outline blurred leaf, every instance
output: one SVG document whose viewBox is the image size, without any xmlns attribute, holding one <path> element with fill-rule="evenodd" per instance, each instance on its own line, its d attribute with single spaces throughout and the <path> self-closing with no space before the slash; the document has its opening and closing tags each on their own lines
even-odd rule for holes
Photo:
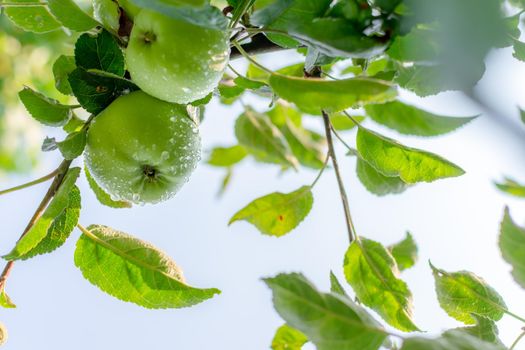
<svg viewBox="0 0 525 350">
<path fill-rule="evenodd" d="M 512 16 L 506 17 L 503 21 L 505 26 L 506 32 L 496 44 L 496 48 L 504 48 L 510 46 L 512 46 L 515 40 L 514 38 L 519 38 L 521 34 L 519 27 L 520 23 L 520 18 L 523 12 L 520 12 Z"/>
<path fill-rule="evenodd" d="M 356 124 L 347 116 L 343 114 L 336 114 L 330 116 L 330 120 L 334 128 L 339 131 L 345 131 L 350 130 L 356 127 Z M 352 116 L 357 122 L 361 123 L 365 118 L 364 116 Z"/>
<path fill-rule="evenodd" d="M 464 174 L 463 170 L 454 164 L 432 153 L 408 147 L 401 144 L 396 141 L 380 135 L 367 129 L 360 127 L 358 131 L 357 140 L 357 148 L 361 157 L 379 172 L 386 176 L 398 176 L 406 183 L 411 184 L 419 182 L 431 182 L 443 178 L 460 176 Z"/>
<path fill-rule="evenodd" d="M 18 7 L 10 6 L 3 9 L 4 12 L 11 21 L 17 26 L 26 31 L 38 33 L 44 33 L 56 30 L 62 27 L 62 26 L 51 14 L 45 6 L 39 6 L 24 6 Z M 26 2 L 34 3 L 34 0 L 11 0 L 10 3 L 28 3 Z"/>
<path fill-rule="evenodd" d="M 42 151 L 44 152 L 48 152 L 56 150 L 58 147 L 57 143 L 55 138 L 52 138 L 46 137 L 43 142 L 41 148 Z"/>
<path fill-rule="evenodd" d="M 68 194 L 68 203 L 63 212 L 59 215 L 58 215 L 49 228 L 45 237 L 32 249 L 25 255 L 20 258 L 24 260 L 39 255 L 49 253 L 57 249 L 63 245 L 77 225 L 80 213 L 81 203 L 80 190 L 75 186 L 73 186 Z"/>
<path fill-rule="evenodd" d="M 69 74 L 76 68 L 75 57 L 71 56 L 60 55 L 53 65 L 53 72 L 55 79 L 55 86 L 58 91 L 66 95 L 72 95 L 72 91 L 68 78 Z"/>
<path fill-rule="evenodd" d="M 477 117 L 448 117 L 434 114 L 406 104 L 399 101 L 393 101 L 385 104 L 377 105 L 369 105 L 365 107 L 368 116 L 378 123 L 386 126 L 403 134 L 421 136 L 434 136 L 447 133 L 461 127 Z"/>
<path fill-rule="evenodd" d="M 377 350 L 381 345 L 387 336 L 379 323 L 361 307 L 355 304 L 349 299 L 333 293 L 321 293 L 301 274 L 291 273 L 293 274 L 281 274 L 273 278 L 268 278 L 264 280 L 273 291 L 273 301 L 275 309 L 288 325 L 304 333 L 311 342 L 315 344 L 318 350 L 339 350 L 344 349 Z"/>
<path fill-rule="evenodd" d="M 72 0 L 47 0 L 48 7 L 50 8 L 52 14 L 66 27 L 75 31 L 84 32 L 96 27 L 99 24 L 92 18 L 79 8 L 77 4 Z"/>
<path fill-rule="evenodd" d="M 219 9 L 213 6 L 209 5 L 207 1 L 203 0 L 190 0 L 192 1 L 176 0 L 169 1 L 161 0 L 128 0 L 132 3 L 141 8 L 145 8 L 159 13 L 171 18 L 188 22 L 195 25 L 215 30 L 226 30 L 228 26 L 228 20 Z"/>
<path fill-rule="evenodd" d="M 503 344 L 499 338 L 499 332 L 495 322 L 485 317 L 474 314 L 471 315 L 476 321 L 476 325 L 467 327 L 463 327 L 450 330 L 444 333 L 444 335 L 448 334 L 451 332 L 463 332 L 486 342 L 487 342 L 503 346 Z"/>
<path fill-rule="evenodd" d="M 131 208 L 132 204 L 126 201 L 116 201 L 112 199 L 110 195 L 103 190 L 96 182 L 91 175 L 87 167 L 84 167 L 84 171 L 88 182 L 90 187 L 94 193 L 98 201 L 102 204 L 109 207 L 114 208 Z"/>
<path fill-rule="evenodd" d="M 85 148 L 87 140 L 87 133 L 85 129 L 80 131 L 74 132 L 68 135 L 65 140 L 57 143 L 58 148 L 63 156 L 66 160 L 72 160 L 80 156 L 83 152 Z"/>
<path fill-rule="evenodd" d="M 523 185 L 519 183 L 512 179 L 505 177 L 503 182 L 497 183 L 495 183 L 496 187 L 500 190 L 514 196 L 524 198 L 525 196 L 525 185 Z"/>
<path fill-rule="evenodd" d="M 285 324 L 278 328 L 272 341 L 271 348 L 273 350 L 301 350 L 302 346 L 308 341 L 307 337 L 299 331 Z"/>
<path fill-rule="evenodd" d="M 396 262 L 398 267 L 402 271 L 408 269 L 415 265 L 418 259 L 418 248 L 410 232 L 407 232 L 405 239 L 395 244 L 388 247 L 388 249 L 392 255 Z"/>
<path fill-rule="evenodd" d="M 513 56 L 517 59 L 525 62 L 525 43 L 522 42 L 518 40 L 514 40 L 514 44 L 513 47 L 514 51 Z"/>
<path fill-rule="evenodd" d="M 3 286 L 0 290 L 0 307 L 7 308 L 16 308 L 16 306 L 12 301 L 5 291 L 5 289 Z M 0 335 L 0 345 L 2 345 L 2 341 L 3 339 Z"/>
<path fill-rule="evenodd" d="M 525 265 L 523 264 L 525 251 L 525 229 L 516 224 L 511 217 L 508 207 L 505 210 L 504 216 L 500 226 L 499 247 L 504 260 L 512 266 L 512 275 L 515 281 L 523 288 L 525 288 Z"/>
<path fill-rule="evenodd" d="M 393 43 L 386 53 L 387 53 L 389 57 L 401 62 L 437 62 L 441 49 L 438 42 L 436 40 L 437 35 L 432 28 L 424 27 L 417 27 L 405 35 L 396 37 Z"/>
<path fill-rule="evenodd" d="M 331 270 L 330 272 L 330 284 L 331 286 L 330 291 L 335 294 L 338 294 L 345 297 L 349 297 L 348 296 L 346 292 L 335 275 Z"/>
<path fill-rule="evenodd" d="M 456 331 L 450 331 L 438 338 L 433 339 L 418 337 L 407 338 L 403 343 L 401 350 L 477 350 L 504 350 L 507 348 L 480 340 L 464 332 Z"/>
<path fill-rule="evenodd" d="M 297 167 L 297 160 L 294 156 L 286 140 L 280 131 L 271 121 L 268 116 L 256 112 L 252 109 L 247 107 L 244 113 L 239 116 L 235 124 L 235 134 L 240 144 L 248 149 L 249 152 L 262 153 L 268 161 L 288 166 Z"/>
<path fill-rule="evenodd" d="M 73 189 L 81 168 L 73 168 L 68 171 L 55 195 L 41 216 L 27 232 L 16 244 L 12 251 L 3 257 L 5 260 L 12 260 L 25 259 L 25 257 L 33 256 L 33 249 L 37 248 L 40 243 L 45 239 L 53 222 L 61 215 L 70 203 L 69 194 Z"/>
<path fill-rule="evenodd" d="M 242 76 L 238 76 L 233 80 L 236 85 L 245 89 L 247 89 L 256 90 L 261 88 L 267 86 L 267 84 L 263 82 L 255 80 L 252 80 Z"/>
<path fill-rule="evenodd" d="M 296 104 L 298 108 L 307 113 L 317 115 L 321 114 L 321 109 L 329 113 L 339 112 L 348 108 L 356 106 L 360 104 L 385 102 L 394 98 L 397 93 L 395 87 L 383 81 L 366 78 L 354 78 L 334 81 L 318 79 L 309 79 L 285 76 L 273 74 L 270 79 L 270 84 L 276 94 L 288 101 Z"/>
<path fill-rule="evenodd" d="M 365 238 L 361 237 L 352 243 L 346 253 L 344 263 L 344 271 L 346 279 L 353 289 L 358 299 L 365 305 L 377 312 L 388 324 L 405 332 L 418 331 L 418 327 L 414 324 L 412 313 L 413 308 L 412 301 L 412 295 L 405 282 L 398 278 L 399 272 L 396 262 L 388 250 L 379 243 Z"/>
<path fill-rule="evenodd" d="M 248 154 L 246 150 L 243 146 L 239 145 L 228 147 L 217 147 L 213 148 L 210 156 L 207 162 L 210 165 L 221 167 L 229 167 L 234 165 L 238 163 L 244 159 Z"/>
<path fill-rule="evenodd" d="M 221 197 L 223 195 L 230 184 L 233 175 L 233 171 L 231 167 L 227 168 L 226 169 L 226 173 L 221 182 L 221 185 L 217 194 L 218 197 Z"/>
<path fill-rule="evenodd" d="M 85 123 L 82 119 L 78 118 L 74 113 L 72 117 L 62 128 L 66 133 L 70 134 L 77 131 L 81 130 Z"/>
<path fill-rule="evenodd" d="M 221 292 L 216 289 L 199 289 L 188 286 L 184 281 L 181 270 L 171 258 L 150 244 L 124 233 L 105 226 L 97 225 L 90 225 L 83 233 L 77 242 L 74 260 L 77 267 L 81 270 L 84 277 L 103 291 L 121 300 L 134 303 L 143 307 L 153 309 L 179 308 L 191 306 L 202 302 Z"/>
<path fill-rule="evenodd" d="M 93 0 L 93 13 L 94 17 L 97 21 L 101 23 L 104 28 L 115 33 L 117 33 L 120 27 L 119 18 L 120 20 L 120 11 L 119 4 L 112 0 Z"/>
<path fill-rule="evenodd" d="M 125 72 L 124 63 L 124 56 L 115 38 L 107 31 L 104 30 L 94 36 L 87 33 L 81 35 L 78 39 L 75 45 L 75 58 L 77 66 L 86 70 L 95 69 L 108 72 L 123 77 Z"/>
<path fill-rule="evenodd" d="M 466 324 L 476 324 L 476 319 L 471 315 L 474 314 L 488 318 L 494 321 L 500 320 L 503 316 L 506 310 L 506 305 L 501 296 L 479 276 L 467 271 L 463 271 L 451 273 L 446 272 L 431 265 L 435 281 L 437 294 L 440 305 L 447 313 L 450 316 Z"/>
<path fill-rule="evenodd" d="M 122 95 L 139 89 L 138 87 L 130 81 L 123 78 L 119 78 L 118 76 L 112 77 L 108 75 L 104 76 L 93 71 L 87 71 L 82 68 L 78 68 L 69 74 L 68 79 L 74 94 L 81 106 L 89 112 L 93 114 L 98 114 L 103 110 L 117 98 Z"/>
<path fill-rule="evenodd" d="M 229 221 L 229 225 L 237 221 L 244 220 L 254 225 L 262 233 L 267 235 L 279 237 L 288 233 L 297 227 L 309 213 L 313 204 L 313 197 L 310 186 L 304 186 L 293 192 L 285 194 L 277 192 L 258 198 L 236 213 Z"/>
<path fill-rule="evenodd" d="M 401 180 L 401 178 L 397 176 L 386 176 L 379 172 L 367 162 L 358 155 L 356 165 L 356 171 L 358 178 L 365 188 L 371 193 L 378 196 L 384 196 L 390 194 L 398 194 L 404 192 L 410 185 Z"/>
<path fill-rule="evenodd" d="M 39 122 L 45 125 L 57 127 L 58 126 L 62 126 L 66 124 L 72 116 L 72 111 L 70 106 L 62 105 L 56 100 L 47 97 L 37 92 L 26 86 L 18 94 L 20 99 L 33 118 Z"/>
</svg>

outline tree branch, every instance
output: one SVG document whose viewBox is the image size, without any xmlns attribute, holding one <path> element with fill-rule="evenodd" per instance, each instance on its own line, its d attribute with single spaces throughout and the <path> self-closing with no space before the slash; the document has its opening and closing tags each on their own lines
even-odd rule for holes
<svg viewBox="0 0 525 350">
<path fill-rule="evenodd" d="M 332 127 L 331 122 L 327 113 L 323 110 L 322 112 L 325 129 L 326 137 L 328 145 L 330 158 L 332 159 L 332 164 L 334 168 L 339 188 L 339 190 L 343 206 L 346 223 L 349 237 L 350 243 L 356 239 L 356 235 L 355 230 L 351 216 L 350 211 L 348 198 L 346 192 L 340 171 L 334 147 L 332 136 Z"/>
</svg>

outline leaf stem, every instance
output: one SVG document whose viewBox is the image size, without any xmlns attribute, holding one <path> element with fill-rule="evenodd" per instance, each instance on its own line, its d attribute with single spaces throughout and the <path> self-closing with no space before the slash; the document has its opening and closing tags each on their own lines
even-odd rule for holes
<svg viewBox="0 0 525 350">
<path fill-rule="evenodd" d="M 346 192 L 340 171 L 334 147 L 332 136 L 332 127 L 328 113 L 322 109 L 322 114 L 324 123 L 326 136 L 330 155 L 335 172 L 339 188 L 341 199 L 343 206 L 349 239 L 352 243 L 356 238 L 356 233 L 354 225 L 351 217 L 348 198 Z"/>
<path fill-rule="evenodd" d="M 325 158 L 325 160 L 322 167 L 319 172 L 315 179 L 310 186 L 313 189 L 321 177 L 324 172 L 325 168 L 326 169 L 328 162 L 330 159 L 330 153 L 328 152 Z"/>
<path fill-rule="evenodd" d="M 231 42 L 243 57 L 244 57 L 253 64 L 259 68 L 271 74 L 275 73 L 271 70 L 265 67 L 252 58 L 236 40 L 235 40 Z"/>
<path fill-rule="evenodd" d="M 27 183 L 10 188 L 3 190 L 0 191 L 0 195 L 2 195 L 17 191 L 23 189 L 42 183 L 49 180 L 53 178 L 57 175 L 58 171 L 56 168 L 53 172 L 40 178 Z"/>
<path fill-rule="evenodd" d="M 514 350 L 517 345 L 525 335 L 525 328 L 522 328 L 522 332 L 521 333 L 512 344 L 509 350 Z"/>
<path fill-rule="evenodd" d="M 23 232 L 17 241 L 20 241 L 34 225 L 40 217 L 49 203 L 56 193 L 60 186 L 64 178 L 67 173 L 72 162 L 72 160 L 64 160 L 57 169 L 55 177 L 47 192 L 40 203 Z M 0 276 L 0 290 L 5 287 L 6 281 L 14 265 L 14 261 L 9 261 L 5 266 Z"/>
<path fill-rule="evenodd" d="M 512 317 L 524 323 L 525 323 L 525 319 L 519 316 L 508 310 L 504 309 L 503 312 Z"/>
</svg>

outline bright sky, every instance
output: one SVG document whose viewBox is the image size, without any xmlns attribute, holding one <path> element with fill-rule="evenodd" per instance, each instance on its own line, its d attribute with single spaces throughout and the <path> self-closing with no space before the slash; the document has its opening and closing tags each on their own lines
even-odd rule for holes
<svg viewBox="0 0 525 350">
<path fill-rule="evenodd" d="M 328 272 L 332 270 L 342 279 L 342 259 L 348 245 L 343 215 L 333 171 L 326 172 L 314 191 L 315 201 L 312 213 L 294 232 L 280 239 L 263 236 L 247 223 L 237 223 L 227 228 L 227 221 L 237 210 L 256 197 L 275 191 L 291 191 L 312 181 L 316 173 L 308 170 L 280 175 L 276 167 L 257 165 L 249 161 L 236 170 L 231 187 L 222 199 L 215 198 L 223 173 L 202 164 L 189 182 L 177 196 L 167 203 L 124 210 L 115 210 L 99 205 L 82 178 L 80 185 L 83 196 L 82 225 L 103 224 L 134 234 L 166 251 L 183 268 L 188 282 L 196 287 L 216 287 L 222 290 L 222 295 L 189 309 L 153 311 L 113 299 L 85 281 L 73 263 L 74 245 L 79 233 L 75 231 L 67 244 L 55 253 L 16 264 L 8 283 L 8 292 L 19 307 L 14 310 L 0 310 L 0 320 L 8 327 L 10 338 L 5 350 L 108 349 L 211 349 L 239 350 L 268 348 L 276 328 L 282 324 L 271 303 L 271 293 L 259 278 L 289 271 L 302 272 L 324 291 L 329 288 Z M 483 277 L 502 294 L 511 311 L 525 316 L 525 292 L 514 283 L 496 245 L 499 225 L 505 205 L 509 205 L 516 222 L 525 222 L 525 203 L 499 193 L 491 183 L 505 174 L 525 182 L 525 150 L 524 143 L 485 115 L 466 127 L 445 137 L 425 139 L 403 137 L 371 123 L 367 125 L 406 144 L 435 152 L 462 166 L 468 173 L 463 177 L 417 186 L 400 195 L 378 198 L 366 192 L 355 176 L 355 160 L 344 156 L 344 150 L 340 147 L 340 158 L 354 218 L 360 235 L 389 244 L 402 239 L 407 230 L 413 233 L 420 248 L 420 262 L 402 275 L 414 293 L 416 325 L 432 334 L 446 328 L 460 326 L 440 309 L 435 298 L 433 280 L 427 261 L 449 271 L 470 270 Z M 512 59 L 510 49 L 496 51 L 488 59 L 488 72 L 478 88 L 508 117 L 515 120 L 515 130 L 523 136 L 525 128 L 518 123 L 517 104 L 525 105 L 522 85 L 525 80 L 525 66 Z M 0 197 L 0 210 L 2 221 L 0 252 L 9 252 L 45 190 L 44 186 Z M 241 107 L 225 108 L 214 104 L 208 109 L 202 131 L 205 150 L 217 145 L 233 145 L 233 123 Z M 421 100 L 403 92 L 403 99 L 437 112 L 460 116 L 479 114 L 480 108 L 451 93 Z M 21 183 L 50 171 L 60 162 L 56 155 L 48 155 L 32 177 L 13 177 L 2 181 L 2 188 Z M 506 317 L 500 324 L 501 337 L 508 344 L 520 331 L 520 324 Z M 344 136 L 353 145 L 354 135 L 350 133 Z M 280 55 L 281 63 L 290 56 Z M 312 120 L 313 124 L 320 126 L 320 120 Z"/>
</svg>

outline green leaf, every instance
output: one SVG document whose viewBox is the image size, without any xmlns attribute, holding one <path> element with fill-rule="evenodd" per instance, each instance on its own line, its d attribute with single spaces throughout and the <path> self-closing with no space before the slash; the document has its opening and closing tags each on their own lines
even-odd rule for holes
<svg viewBox="0 0 525 350">
<path fill-rule="evenodd" d="M 73 56 L 69 56 L 61 55 L 55 62 L 52 68 L 55 80 L 55 86 L 58 91 L 66 95 L 72 95 L 72 91 L 68 78 L 69 74 L 76 68 L 75 58 Z"/>
<path fill-rule="evenodd" d="M 360 237 L 357 241 L 352 242 L 345 256 L 344 267 L 345 278 L 352 287 L 358 299 L 365 305 L 376 311 L 388 323 L 392 326 L 403 331 L 418 331 L 417 326 L 413 323 L 412 314 L 413 309 L 411 292 L 405 282 L 398 278 L 399 271 L 394 259 L 387 249 L 377 242 Z"/>
<path fill-rule="evenodd" d="M 104 28 L 113 32 L 113 33 L 117 33 L 120 27 L 119 18 L 120 20 L 120 11 L 119 4 L 112 0 L 97 0 L 93 2 L 93 15 L 96 20 L 101 23 Z"/>
<path fill-rule="evenodd" d="M 87 140 L 87 130 L 77 131 L 72 133 L 67 136 L 65 140 L 57 143 L 58 148 L 63 156 L 66 160 L 72 160 L 80 156 L 83 152 L 85 148 Z"/>
<path fill-rule="evenodd" d="M 52 14 L 66 27 L 75 31 L 84 32 L 94 28 L 99 24 L 96 21 L 79 8 L 77 4 L 72 0 L 47 0 L 48 7 L 50 8 Z"/>
<path fill-rule="evenodd" d="M 110 195 L 103 190 L 96 182 L 91 175 L 87 167 L 84 167 L 84 171 L 89 185 L 96 197 L 99 202 L 104 205 L 113 208 L 131 208 L 132 204 L 126 201 L 116 201 L 112 199 Z"/>
<path fill-rule="evenodd" d="M 453 330 L 450 330 L 444 333 L 445 335 L 451 332 L 463 332 L 486 342 L 503 346 L 503 344 L 499 338 L 499 332 L 495 322 L 485 317 L 474 314 L 471 315 L 476 321 L 476 325 L 473 326 L 457 328 Z"/>
<path fill-rule="evenodd" d="M 418 248 L 411 234 L 407 231 L 405 239 L 393 245 L 388 247 L 388 249 L 394 258 L 397 264 L 398 268 L 402 271 L 410 268 L 416 264 L 418 257 Z"/>
<path fill-rule="evenodd" d="M 95 36 L 87 33 L 81 35 L 78 39 L 75 45 L 75 58 L 77 66 L 86 70 L 95 69 L 112 73 L 120 77 L 124 76 L 125 71 L 124 64 L 124 56 L 115 38 L 107 31 L 103 30 Z"/>
<path fill-rule="evenodd" d="M 186 284 L 179 268 L 173 260 L 152 245 L 124 233 L 105 226 L 97 225 L 92 225 L 82 230 L 83 234 L 77 242 L 75 253 L 75 265 L 81 270 L 84 277 L 103 291 L 121 300 L 134 303 L 141 306 L 154 309 L 177 308 L 192 306 L 212 297 L 221 292 L 216 289 L 199 289 L 191 287 Z"/>
<path fill-rule="evenodd" d="M 514 196 L 524 198 L 525 196 L 525 185 L 523 185 L 510 178 L 506 177 L 505 177 L 503 182 L 497 183 L 495 183 L 495 186 L 500 190 Z"/>
<path fill-rule="evenodd" d="M 63 245 L 77 225 L 80 213 L 81 203 L 80 190 L 75 186 L 73 186 L 68 195 L 68 204 L 64 210 L 53 222 L 49 228 L 45 237 L 32 249 L 26 254 L 19 259 L 25 260 L 38 255 L 49 253 L 57 249 Z"/>
<path fill-rule="evenodd" d="M 521 121 L 525 124 L 525 111 L 521 109 L 520 110 L 519 108 L 520 112 Z"/>
<path fill-rule="evenodd" d="M 414 337 L 406 339 L 403 343 L 401 350 L 477 350 L 505 350 L 505 347 L 485 342 L 464 332 L 458 331 L 451 331 L 438 338 L 434 339 L 419 337 Z"/>
<path fill-rule="evenodd" d="M 398 194 L 403 192 L 410 186 L 403 181 L 397 176 L 386 176 L 377 171 L 377 170 L 364 160 L 358 155 L 356 166 L 356 171 L 358 178 L 365 188 L 371 193 L 378 196 L 384 196 L 390 194 Z"/>
<path fill-rule="evenodd" d="M 525 62 L 525 43 L 522 42 L 517 40 L 514 40 L 514 44 L 513 47 L 514 51 L 513 56 L 517 59 Z"/>
<path fill-rule="evenodd" d="M 461 127 L 477 117 L 448 117 L 434 114 L 403 103 L 399 101 L 394 101 L 385 104 L 377 105 L 370 105 L 365 107 L 368 116 L 378 123 L 386 126 L 403 134 L 421 136 L 435 136 L 447 133 Z"/>
<path fill-rule="evenodd" d="M 386 176 L 398 176 L 406 183 L 411 184 L 419 182 L 431 182 L 442 178 L 455 177 L 463 175 L 464 171 L 456 165 L 432 153 L 405 146 L 392 139 L 383 136 L 359 126 L 357 137 L 357 148 L 360 156 L 379 172 Z"/>
<path fill-rule="evenodd" d="M 330 273 L 330 283 L 331 287 L 330 289 L 332 293 L 342 295 L 340 296 L 348 297 L 348 295 L 335 275 L 331 270 Z"/>
<path fill-rule="evenodd" d="M 277 192 L 258 198 L 236 213 L 229 221 L 229 225 L 237 221 L 243 220 L 252 224 L 258 228 L 260 232 L 267 235 L 279 237 L 288 233 L 297 227 L 309 213 L 313 204 L 313 197 L 310 186 L 304 186 L 293 192 L 285 194 Z"/>
<path fill-rule="evenodd" d="M 72 118 L 62 128 L 66 133 L 70 134 L 74 132 L 79 131 L 84 127 L 85 123 L 82 119 L 78 118 L 74 113 L 72 117 Z"/>
<path fill-rule="evenodd" d="M 395 87 L 384 81 L 367 78 L 353 78 L 342 80 L 335 80 L 309 79 L 285 76 L 277 74 L 273 74 L 270 78 L 270 84 L 276 94 L 285 100 L 296 104 L 298 108 L 307 113 L 311 114 L 318 115 L 324 110 L 329 113 L 339 112 L 351 107 L 356 107 L 361 104 L 372 103 L 380 103 L 388 101 L 394 98 L 397 94 Z"/>
<path fill-rule="evenodd" d="M 210 165 L 218 167 L 230 167 L 238 163 L 244 159 L 248 154 L 246 150 L 243 146 L 239 145 L 228 147 L 216 147 L 213 149 L 207 162 Z"/>
<path fill-rule="evenodd" d="M 471 314 L 475 314 L 497 321 L 501 319 L 506 311 L 506 305 L 501 296 L 480 277 L 468 271 L 464 271 L 449 273 L 430 265 L 433 271 L 436 287 L 436 291 L 440 305 L 446 311 L 448 315 L 466 324 L 476 324 L 476 320 Z"/>
<path fill-rule="evenodd" d="M 432 28 L 424 27 L 416 27 L 407 34 L 402 36 L 397 36 L 387 52 L 388 56 L 400 62 L 434 62 L 438 59 L 438 55 L 441 54 L 442 49 L 436 39 L 439 34 L 435 32 Z"/>
<path fill-rule="evenodd" d="M 339 131 L 344 131 L 351 130 L 357 126 L 351 119 L 347 116 L 343 114 L 336 114 L 330 116 L 330 120 L 334 128 Z M 363 116 L 352 116 L 357 122 L 361 123 L 366 118 Z"/>
<path fill-rule="evenodd" d="M 62 126 L 66 124 L 72 116 L 72 111 L 70 107 L 62 104 L 55 100 L 47 97 L 37 92 L 26 86 L 18 94 L 20 99 L 33 118 L 39 122 L 45 125 L 57 127 L 58 126 Z"/>
<path fill-rule="evenodd" d="M 45 6 L 23 6 L 19 7 L 9 6 L 3 9 L 4 12 L 11 21 L 17 26 L 26 31 L 38 33 L 44 33 L 56 30 L 61 28 L 61 24 L 54 18 Z M 36 0 L 14 0 L 8 2 L 13 3 L 24 3 L 29 2 L 34 3 Z"/>
<path fill-rule="evenodd" d="M 3 288 L 0 288 L 0 307 L 7 308 L 16 308 L 16 306 L 12 301 L 5 291 L 5 287 L 1 287 Z M 0 335 L 0 345 L 2 345 L 2 338 Z"/>
<path fill-rule="evenodd" d="M 228 21 L 227 19 L 218 8 L 210 5 L 204 0 L 192 1 L 176 0 L 169 1 L 163 0 L 130 0 L 131 2 L 139 7 L 149 9 L 177 20 L 186 21 L 195 25 L 216 30 L 226 30 L 228 26 Z"/>
<path fill-rule="evenodd" d="M 377 350 L 381 345 L 387 336 L 379 323 L 361 307 L 357 305 L 347 298 L 334 293 L 320 293 L 302 274 L 281 274 L 273 278 L 268 278 L 264 280 L 273 292 L 273 301 L 275 309 L 288 325 L 304 333 L 311 342 L 315 344 L 318 350 L 340 350 L 344 349 Z"/>
<path fill-rule="evenodd" d="M 273 350 L 301 350 L 302 347 L 308 340 L 304 334 L 297 330 L 285 324 L 278 328 L 272 341 L 271 348 Z"/>
<path fill-rule="evenodd" d="M 503 219 L 500 226 L 499 247 L 504 260 L 512 266 L 512 275 L 514 279 L 521 287 L 525 288 L 525 266 L 524 262 L 525 246 L 525 228 L 518 226 L 513 220 L 507 207 L 505 210 Z"/>
<path fill-rule="evenodd" d="M 297 167 L 297 160 L 294 156 L 286 140 L 280 131 L 271 121 L 268 116 L 256 112 L 252 109 L 248 107 L 243 114 L 239 116 L 235 124 L 235 134 L 240 144 L 245 147 L 251 152 L 262 153 L 268 161 L 288 166 Z"/>
<path fill-rule="evenodd" d="M 130 81 L 117 76 L 103 75 L 98 72 L 92 71 L 87 71 L 82 68 L 78 68 L 69 74 L 68 79 L 74 94 L 81 106 L 89 112 L 96 115 L 102 111 L 117 98 L 122 95 L 139 89 L 138 87 Z"/>
<path fill-rule="evenodd" d="M 33 249 L 39 245 L 45 238 L 48 234 L 49 230 L 53 223 L 64 211 L 68 206 L 70 201 L 69 194 L 72 190 L 80 172 L 80 168 L 73 168 L 68 171 L 55 195 L 41 216 L 29 230 L 16 244 L 16 245 L 11 252 L 2 257 L 7 260 L 13 260 L 24 259 L 26 255 L 31 255 Z"/>
</svg>

